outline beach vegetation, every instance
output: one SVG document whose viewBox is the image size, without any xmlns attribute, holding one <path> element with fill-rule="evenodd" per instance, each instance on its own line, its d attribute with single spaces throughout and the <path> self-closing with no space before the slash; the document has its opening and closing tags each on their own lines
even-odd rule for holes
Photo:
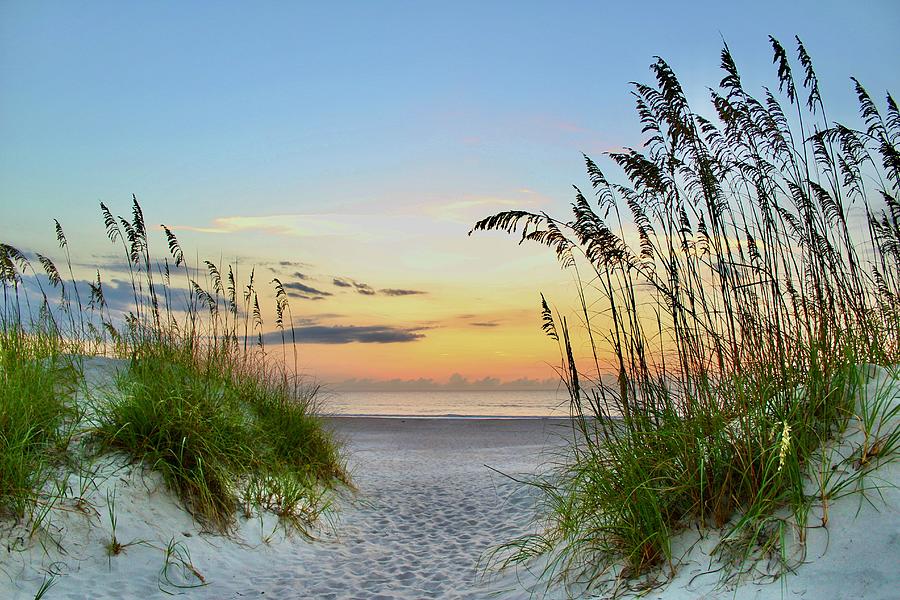
<svg viewBox="0 0 900 600">
<path fill-rule="evenodd" d="M 181 542 L 176 541 L 172 536 L 163 550 L 164 554 L 164 562 L 157 577 L 157 585 L 159 590 L 168 595 L 174 595 L 173 589 L 176 593 L 180 590 L 192 589 L 209 585 L 203 574 L 193 565 L 189 548 Z"/>
<path fill-rule="evenodd" d="M 56 583 L 57 581 L 55 575 L 49 575 L 44 578 L 41 584 L 36 592 L 34 596 L 34 600 L 40 600 L 45 597 L 45 596 Z"/>
<path fill-rule="evenodd" d="M 34 322 L 22 321 L 22 312 L 6 304 L 7 309 L 0 313 L 0 517 L 25 519 L 38 527 L 54 501 L 50 486 L 57 467 L 66 461 L 66 452 L 73 433 L 73 424 L 80 418 L 72 397 L 76 385 L 72 383 L 78 376 L 79 363 L 64 353 L 65 346 L 56 323 L 42 305 L 43 318 Z M 27 259 L 12 248 L 0 245 L 0 276 L 4 281 L 4 294 L 8 283 L 12 286 L 22 285 L 16 266 L 26 266 Z"/>
<path fill-rule="evenodd" d="M 318 388 L 297 377 L 298 352 L 287 294 L 279 279 L 271 281 L 281 348 L 277 356 L 268 353 L 255 270 L 251 270 L 246 285 L 240 288 L 237 263 L 221 268 L 210 260 L 190 266 L 175 234 L 163 227 L 169 255 L 159 260 L 153 256 L 141 206 L 134 197 L 129 217 L 115 216 L 103 202 L 100 207 L 107 238 L 124 252 L 119 270 L 126 272 L 130 298 L 110 303 L 100 271 L 91 282 L 76 279 L 63 230 L 56 222 L 57 240 L 65 252 L 69 278 L 63 277 L 51 259 L 36 253 L 37 261 L 9 244 L 0 246 L 4 300 L 0 360 L 3 446 L 0 451 L 0 508 L 21 517 L 28 506 L 47 506 L 36 500 L 54 477 L 54 455 L 65 452 L 75 429 L 84 443 L 81 462 L 90 461 L 90 454 L 122 453 L 135 464 L 158 473 L 200 523 L 216 532 L 230 531 L 237 510 L 276 510 L 286 524 L 305 531 L 329 504 L 329 493 L 338 485 L 350 485 L 339 444 L 319 416 Z M 86 389 L 79 409 L 66 395 L 67 386 L 82 386 L 81 374 L 65 370 L 75 357 L 101 354 L 124 360 L 112 390 Z M 92 477 L 79 477 L 81 505 Z M 110 554 L 119 549 L 114 522 Z M 72 465 L 79 474 L 92 470 Z"/>
<path fill-rule="evenodd" d="M 568 391 L 574 434 L 567 457 L 551 472 L 530 482 L 540 491 L 539 532 L 502 545 L 491 556 L 499 568 L 541 559 L 548 582 L 562 581 L 578 590 L 641 591 L 648 583 L 647 575 L 678 569 L 672 538 L 691 526 L 723 531 L 715 553 L 724 565 L 723 580 L 760 571 L 774 578 L 796 565 L 787 540 L 803 540 L 813 505 L 826 506 L 837 495 L 865 488 L 866 475 L 879 464 L 897 459 L 898 428 L 896 391 L 866 395 L 869 365 L 896 365 L 900 355 L 900 111 L 889 93 L 881 107 L 858 80 L 851 80 L 863 121 L 856 129 L 829 119 L 810 56 L 799 38 L 795 40 L 796 60 L 777 39 L 770 38 L 777 74 L 776 85 L 756 96 L 746 89 L 728 45 L 721 52 L 722 79 L 703 112 L 695 112 L 671 66 L 659 57 L 651 66 L 653 84 L 633 83 L 633 95 L 645 142 L 642 150 L 624 149 L 606 153 L 618 180 L 585 155 L 590 192 L 575 191 L 570 220 L 528 211 L 506 211 L 478 221 L 472 231 L 503 231 L 549 247 L 564 267 L 572 270 L 581 305 L 575 327 L 541 298 L 542 329 L 560 347 L 560 375 Z M 852 457 L 854 477 L 839 480 L 832 474 L 849 463 L 827 451 L 852 417 L 863 423 L 864 441 Z"/>
</svg>

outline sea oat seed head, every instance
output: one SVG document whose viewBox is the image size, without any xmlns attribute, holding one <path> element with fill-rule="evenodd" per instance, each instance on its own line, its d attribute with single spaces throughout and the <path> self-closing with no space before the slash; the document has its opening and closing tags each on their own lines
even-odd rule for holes
<svg viewBox="0 0 900 600">
<path fill-rule="evenodd" d="M 790 446 L 790 433 L 791 429 L 787 422 L 783 420 L 783 429 L 781 435 L 781 442 L 779 452 L 779 463 L 778 472 L 780 472 L 784 465 L 787 452 Z"/>
</svg>

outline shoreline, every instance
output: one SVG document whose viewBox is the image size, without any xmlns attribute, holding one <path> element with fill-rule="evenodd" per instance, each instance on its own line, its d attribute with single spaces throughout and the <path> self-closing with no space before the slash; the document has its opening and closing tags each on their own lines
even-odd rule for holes
<svg viewBox="0 0 900 600">
<path fill-rule="evenodd" d="M 532 415 L 515 415 L 511 416 L 497 415 L 468 415 L 460 414 L 426 415 L 384 414 L 320 414 L 320 418 L 328 420 L 335 419 L 361 419 L 384 420 L 410 420 L 461 421 L 513 421 L 517 420 L 536 421 L 553 421 L 568 422 L 571 417 Z"/>
</svg>

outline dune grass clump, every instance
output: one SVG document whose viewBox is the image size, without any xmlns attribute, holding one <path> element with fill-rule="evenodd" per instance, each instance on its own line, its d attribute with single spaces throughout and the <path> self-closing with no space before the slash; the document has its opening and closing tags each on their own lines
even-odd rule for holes
<svg viewBox="0 0 900 600">
<path fill-rule="evenodd" d="M 206 365 L 194 365 L 195 358 L 186 347 L 161 345 L 155 348 L 143 348 L 133 354 L 127 371 L 119 375 L 117 385 L 119 392 L 100 410 L 96 438 L 103 450 L 120 450 L 161 474 L 169 487 L 177 493 L 195 515 L 221 528 L 229 522 L 238 504 L 237 474 L 253 461 L 254 454 L 248 420 L 237 398 L 227 390 L 221 378 Z"/>
<path fill-rule="evenodd" d="M 119 376 L 119 394 L 101 412 L 95 438 L 104 449 L 119 449 L 161 473 L 170 488 L 177 492 L 195 516 L 217 529 L 227 530 L 242 502 L 247 513 L 253 507 L 270 509 L 297 526 L 310 524 L 321 510 L 322 490 L 336 481 L 348 482 L 337 445 L 315 414 L 314 393 L 285 379 L 267 380 L 257 372 L 247 370 L 239 350 L 223 348 L 194 350 L 182 340 L 168 338 L 147 342 L 133 354 L 129 369 Z M 291 489 L 283 483 L 286 479 L 296 483 Z"/>
<path fill-rule="evenodd" d="M 502 212 L 478 222 L 473 230 L 502 230 L 552 248 L 562 264 L 577 274 L 584 345 L 573 339 L 574 330 L 542 299 L 543 330 L 560 345 L 563 378 L 571 397 L 571 412 L 576 431 L 570 458 L 549 477 L 534 482 L 542 491 L 545 531 L 502 546 L 493 557 L 503 566 L 544 556 L 547 577 L 587 586 L 626 581 L 664 563 L 673 566 L 672 535 L 693 523 L 728 527 L 717 552 L 732 574 L 747 571 L 760 559 L 771 559 L 776 575 L 791 565 L 785 539 L 792 530 L 801 543 L 812 503 L 825 505 L 836 492 L 818 471 L 831 472 L 821 449 L 845 426 L 865 381 L 858 366 L 870 363 L 889 365 L 900 361 L 900 112 L 890 94 L 883 114 L 860 83 L 853 80 L 864 123 L 860 130 L 828 121 L 810 56 L 797 38 L 800 79 L 795 79 L 786 49 L 771 38 L 782 100 L 766 88 L 761 100 L 747 92 L 727 45 L 720 56 L 725 76 L 710 96 L 715 121 L 693 111 L 672 69 L 660 58 L 651 66 L 656 85 L 633 84 L 646 149 L 607 153 L 629 183 L 613 183 L 592 159 L 584 157 L 595 197 L 591 202 L 577 187 L 571 221 L 524 211 Z M 897 420 L 896 411 L 873 420 L 892 424 L 892 430 L 877 433 L 876 456 L 865 468 L 896 458 Z M 815 493 L 808 493 L 809 479 L 822 482 Z M 588 347 L 590 368 L 577 359 Z M 890 413 L 891 402 L 873 401 Z"/>
<path fill-rule="evenodd" d="M 88 289 L 91 297 L 82 302 L 62 228 L 56 223 L 57 239 L 66 252 L 71 280 L 64 282 L 52 260 L 38 254 L 43 272 L 39 275 L 23 252 L 3 244 L 4 306 L 28 307 L 35 296 L 40 297 L 43 322 L 52 323 L 56 338 L 38 335 L 41 329 L 11 329 L 13 341 L 55 339 L 72 352 L 102 352 L 125 358 L 128 367 L 117 375 L 116 390 L 108 397 L 94 398 L 91 407 L 93 425 L 89 437 L 98 452 L 118 451 L 159 474 L 196 518 L 214 530 L 225 532 L 231 529 L 236 512 L 270 509 L 296 528 L 306 530 L 328 505 L 328 492 L 338 484 L 349 484 L 338 443 L 318 417 L 317 387 L 306 385 L 288 370 L 288 348 L 292 346 L 294 374 L 297 370 L 297 348 L 286 291 L 279 280 L 274 280 L 276 330 L 281 332 L 282 352 L 280 358 L 267 355 L 262 312 L 252 270 L 246 287 L 238 288 L 236 264 L 223 271 L 209 260 L 200 267 L 188 266 L 177 238 L 164 226 L 170 257 L 158 262 L 152 258 L 142 210 L 134 198 L 131 218 L 117 217 L 101 202 L 101 209 L 108 239 L 123 249 L 132 297 L 125 308 L 109 305 L 100 272 L 92 282 L 80 282 L 82 290 Z M 59 299 L 49 299 L 44 285 L 60 290 Z M 285 325 L 290 325 L 291 339 L 286 338 Z"/>
<path fill-rule="evenodd" d="M 18 319 L 19 315 L 6 313 L 0 317 L 0 515 L 12 516 L 18 519 L 36 516 L 35 510 L 39 502 L 51 502 L 43 494 L 45 485 L 52 478 L 56 467 L 63 459 L 70 437 L 70 420 L 76 414 L 70 401 L 71 385 L 69 381 L 74 374 L 73 365 L 60 354 L 60 345 L 56 333 L 45 324 L 37 328 L 27 329 Z"/>
<path fill-rule="evenodd" d="M 219 531 L 228 530 L 241 503 L 245 513 L 261 508 L 273 510 L 287 522 L 301 529 L 313 522 L 326 505 L 325 492 L 337 482 L 349 483 L 336 442 L 316 415 L 316 388 L 304 385 L 287 371 L 287 353 L 283 353 L 284 364 L 268 362 L 262 335 L 263 323 L 253 271 L 245 288 L 238 290 L 234 266 L 224 275 L 214 263 L 205 260 L 207 287 L 192 278 L 177 238 L 165 227 L 173 267 L 166 261 L 154 277 L 142 212 L 135 200 L 132 220 L 115 219 L 103 205 L 108 238 L 113 242 L 122 241 L 133 269 L 134 290 L 147 290 L 145 298 L 136 293 L 135 311 L 129 315 L 128 329 L 118 339 L 127 349 L 129 368 L 118 379 L 120 394 L 102 409 L 95 438 L 103 449 L 118 449 L 160 473 L 196 517 Z M 275 278 L 276 326 L 282 333 L 283 346 L 288 345 L 284 333 L 286 319 L 293 333 L 289 303 L 282 283 Z M 171 268 L 180 269 L 185 273 L 187 296 L 180 301 L 172 295 Z M 296 344 L 292 337 L 295 370 L 297 366 Z"/>
</svg>

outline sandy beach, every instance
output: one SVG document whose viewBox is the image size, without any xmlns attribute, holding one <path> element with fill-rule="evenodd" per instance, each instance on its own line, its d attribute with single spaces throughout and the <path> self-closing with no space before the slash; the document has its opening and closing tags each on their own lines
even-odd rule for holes
<svg viewBox="0 0 900 600">
<path fill-rule="evenodd" d="M 546 419 L 423 419 L 331 418 L 331 426 L 349 442 L 353 478 L 359 489 L 357 499 L 339 514 L 338 534 L 333 546 L 316 550 L 316 560 L 304 560 L 302 553 L 285 562 L 285 573 L 257 578 L 254 593 L 269 589 L 284 597 L 304 592 L 296 588 L 296 576 L 311 583 L 304 593 L 317 598 L 519 598 L 526 594 L 521 584 L 530 585 L 535 581 L 518 582 L 514 574 L 483 579 L 476 568 L 481 555 L 497 543 L 530 531 L 534 496 L 495 470 L 518 477 L 536 472 L 543 460 L 553 459 L 548 449 L 559 448 L 567 431 L 565 421 Z"/>
<path fill-rule="evenodd" d="M 202 531 L 153 472 L 127 466 L 121 457 L 105 456 L 89 472 L 70 476 L 68 497 L 53 512 L 50 528 L 28 540 L 27 530 L 6 523 L 2 532 L 5 551 L 0 566 L 0 598 L 31 599 L 50 573 L 55 582 L 44 598 L 163 598 L 175 593 L 197 598 L 318 598 L 327 599 L 567 597 L 563 589 L 547 590 L 527 568 L 483 576 L 479 562 L 492 547 L 533 530 L 535 494 L 500 472 L 519 478 L 542 471 L 558 459 L 571 432 L 565 419 L 470 419 L 331 417 L 326 422 L 345 442 L 356 491 L 336 495 L 332 509 L 310 539 L 296 533 L 286 536 L 273 514 L 241 519 L 231 539 Z M 820 526 L 821 506 L 811 508 L 806 551 L 794 573 L 775 581 L 760 575 L 734 587 L 720 586 L 720 570 L 707 554 L 720 539 L 716 531 L 690 529 L 674 538 L 674 579 L 649 590 L 648 597 L 671 600 L 742 598 L 895 598 L 900 585 L 897 563 L 900 523 L 898 519 L 900 464 L 884 465 L 869 478 L 870 492 L 843 497 L 830 506 L 827 527 Z M 845 438 L 834 450 L 849 456 L 860 437 L 853 420 Z M 121 554 L 110 557 L 105 550 L 112 532 L 111 508 L 116 520 L 116 538 L 125 546 Z M 94 358 L 88 373 L 94 383 L 109 373 L 109 364 Z M 882 369 L 869 385 L 884 390 L 892 379 Z"/>
<path fill-rule="evenodd" d="M 132 598 L 167 597 L 170 592 L 201 598 L 521 598 L 535 581 L 524 572 L 482 577 L 478 567 L 484 552 L 501 542 L 530 531 L 534 495 L 497 471 L 517 477 L 534 473 L 562 447 L 569 431 L 563 419 L 450 419 L 331 417 L 327 423 L 347 445 L 349 466 L 357 491 L 340 493 L 312 540 L 295 533 L 286 536 L 273 515 L 241 520 L 233 540 L 201 530 L 154 473 L 126 466 L 121 458 L 109 457 L 96 464 L 93 475 L 71 476 L 69 483 L 73 496 L 86 485 L 83 505 L 68 500 L 54 513 L 49 535 L 40 534 L 29 544 L 24 531 L 13 528 L 2 532 L 8 549 L 1 564 L 0 598 L 31 599 L 49 572 L 57 575 L 46 598 Z M 117 539 L 126 546 L 120 556 L 107 556 L 105 546 L 111 535 L 110 506 L 106 500 L 113 492 Z M 178 548 L 166 571 L 166 548 L 174 542 Z M 95 378 L 107 366 L 101 361 L 90 369 Z M 189 560 L 196 574 L 178 562 L 179 557 Z M 198 584 L 201 576 L 205 587 L 179 588 Z"/>
</svg>

